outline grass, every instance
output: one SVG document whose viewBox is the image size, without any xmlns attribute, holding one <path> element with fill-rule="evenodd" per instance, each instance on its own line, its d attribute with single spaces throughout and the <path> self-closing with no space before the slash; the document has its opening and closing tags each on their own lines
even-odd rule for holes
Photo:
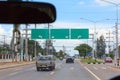
<svg viewBox="0 0 120 80">
<path fill-rule="evenodd" d="M 87 63 L 90 64 L 91 63 L 95 64 L 98 63 L 99 64 L 103 62 L 96 60 L 95 60 L 91 58 L 87 58 L 85 59 L 81 59 L 82 64 L 83 63 Z"/>
</svg>

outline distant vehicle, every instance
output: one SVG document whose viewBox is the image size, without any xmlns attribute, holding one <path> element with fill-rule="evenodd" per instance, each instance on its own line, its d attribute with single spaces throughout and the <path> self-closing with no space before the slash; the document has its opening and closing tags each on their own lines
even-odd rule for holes
<svg viewBox="0 0 120 80">
<path fill-rule="evenodd" d="M 106 57 L 104 60 L 104 62 L 112 63 L 113 61 L 111 57 Z"/>
<path fill-rule="evenodd" d="M 66 58 L 66 63 L 74 63 L 74 59 L 75 58 L 70 57 Z"/>
<path fill-rule="evenodd" d="M 37 71 L 45 69 L 50 69 L 51 70 L 55 69 L 55 62 L 52 56 L 40 56 L 36 61 L 36 67 Z"/>
</svg>

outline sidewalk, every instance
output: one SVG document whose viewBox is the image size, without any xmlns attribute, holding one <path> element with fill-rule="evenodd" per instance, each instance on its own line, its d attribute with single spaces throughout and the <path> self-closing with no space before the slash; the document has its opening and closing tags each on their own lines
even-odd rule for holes
<svg viewBox="0 0 120 80">
<path fill-rule="evenodd" d="M 31 64 L 35 64 L 35 61 L 31 61 L 29 62 L 12 62 L 14 63 L 10 62 L 0 62 L 0 71 L 2 69 L 13 68 L 14 67 L 27 65 Z"/>
</svg>

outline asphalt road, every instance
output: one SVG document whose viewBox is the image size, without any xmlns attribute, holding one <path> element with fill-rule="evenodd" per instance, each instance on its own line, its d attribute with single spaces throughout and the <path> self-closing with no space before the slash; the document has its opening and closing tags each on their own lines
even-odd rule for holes
<svg viewBox="0 0 120 80">
<path fill-rule="evenodd" d="M 35 64 L 28 65 L 22 66 L 11 68 L 0 70 L 0 80 L 104 80 L 108 79 L 113 76 L 118 75 L 120 74 L 120 70 L 115 69 L 111 68 L 109 64 L 81 64 L 77 61 L 74 62 L 76 63 L 67 63 L 66 65 L 65 61 L 57 61 L 56 64 L 56 69 L 52 71 L 46 70 L 37 72 L 36 69 Z"/>
<path fill-rule="evenodd" d="M 120 69 L 114 68 L 112 63 L 107 63 L 105 64 L 85 64 L 83 65 L 87 71 L 88 71 L 94 76 L 98 79 L 96 80 L 107 80 L 111 78 L 119 75 L 120 77 Z"/>
<path fill-rule="evenodd" d="M 39 71 L 36 71 L 36 69 L 35 64 L 28 65 L 24 66 L 17 67 L 6 69 L 0 70 L 0 80 L 96 80 L 96 78 L 92 75 L 81 65 L 80 65 L 76 60 L 74 64 L 73 63 L 69 64 L 69 63 L 67 64 L 63 61 L 57 61 L 56 64 L 56 69 L 52 71 L 47 70 L 41 71 L 37 72 Z"/>
</svg>

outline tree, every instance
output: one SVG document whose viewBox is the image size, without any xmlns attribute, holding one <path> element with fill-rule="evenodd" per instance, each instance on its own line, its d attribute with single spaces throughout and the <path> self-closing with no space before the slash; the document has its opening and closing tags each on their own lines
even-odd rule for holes
<svg viewBox="0 0 120 80">
<path fill-rule="evenodd" d="M 78 50 L 80 56 L 83 56 L 85 58 L 87 55 L 87 53 L 92 51 L 92 47 L 91 47 L 87 44 L 80 44 L 80 45 L 75 47 L 75 48 L 73 49 Z"/>
<path fill-rule="evenodd" d="M 38 53 L 42 53 L 43 48 L 42 50 L 42 48 L 37 41 L 32 40 L 28 40 L 28 54 L 31 55 L 33 56 L 31 57 L 35 56 L 35 52 L 34 54 L 35 48 L 35 41 L 36 43 L 36 55 L 38 55 Z M 24 45 L 25 47 L 25 39 L 24 41 Z M 24 47 L 24 52 L 25 52 L 25 48 Z"/>
<path fill-rule="evenodd" d="M 45 46 L 43 51 L 43 55 L 56 55 L 56 51 L 53 45 L 53 44 L 52 40 L 46 40 L 45 42 Z"/>
<path fill-rule="evenodd" d="M 57 55 L 56 55 L 58 58 L 63 57 L 63 59 L 65 55 L 63 51 L 61 49 L 58 53 L 57 51 Z"/>
<path fill-rule="evenodd" d="M 106 45 L 105 40 L 103 35 L 101 35 L 99 39 L 97 39 L 96 51 L 97 55 L 96 56 L 100 58 L 101 58 L 104 53 L 105 55 L 105 51 Z"/>
</svg>

